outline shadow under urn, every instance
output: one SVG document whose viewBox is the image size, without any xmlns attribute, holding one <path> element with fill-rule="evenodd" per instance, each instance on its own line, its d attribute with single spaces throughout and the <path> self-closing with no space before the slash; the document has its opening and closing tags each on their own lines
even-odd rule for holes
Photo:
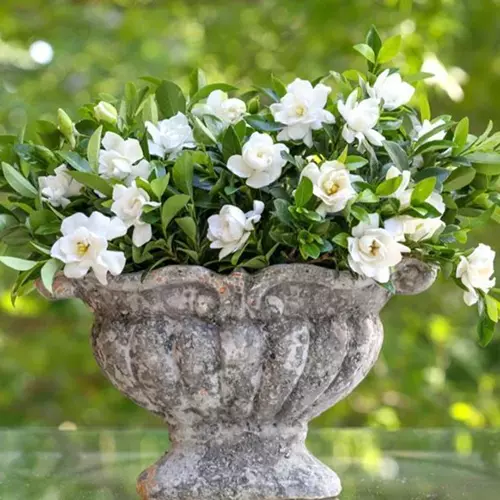
<svg viewBox="0 0 500 500">
<path fill-rule="evenodd" d="M 141 282 L 142 273 L 122 275 L 103 287 L 93 276 L 77 281 L 58 276 L 53 287 L 53 298 L 78 297 L 88 304 L 96 315 L 92 335 L 92 346 L 97 362 L 114 386 L 136 403 L 164 419 L 170 431 L 171 450 L 140 475 L 136 489 L 143 500 L 220 500 L 331 499 L 341 494 L 341 484 L 337 475 L 308 452 L 305 445 L 308 422 L 347 396 L 364 378 L 377 360 L 383 341 L 383 328 L 378 314 L 391 296 L 390 292 L 370 279 L 357 278 L 347 271 L 338 271 L 307 264 L 273 265 L 252 275 L 239 270 L 229 275 L 221 275 L 199 266 L 168 266 L 152 272 Z M 421 293 L 434 282 L 437 270 L 415 259 L 405 259 L 392 275 L 397 294 Z"/>
</svg>

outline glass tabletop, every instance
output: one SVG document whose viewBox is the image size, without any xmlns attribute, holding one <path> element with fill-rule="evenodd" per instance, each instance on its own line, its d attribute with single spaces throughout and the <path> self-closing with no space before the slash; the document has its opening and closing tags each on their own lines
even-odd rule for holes
<svg viewBox="0 0 500 500">
<path fill-rule="evenodd" d="M 452 500 L 463 499 L 498 500 L 500 496 L 500 431 L 437 430 L 408 430 L 391 432 L 364 429 L 331 430 L 310 430 L 307 447 L 319 458 L 334 469 L 342 478 L 344 490 L 339 500 Z M 135 481 L 139 473 L 158 459 L 168 447 L 168 433 L 160 430 L 109 430 L 67 431 L 36 429 L 0 430 L 0 500 L 137 500 Z"/>
</svg>

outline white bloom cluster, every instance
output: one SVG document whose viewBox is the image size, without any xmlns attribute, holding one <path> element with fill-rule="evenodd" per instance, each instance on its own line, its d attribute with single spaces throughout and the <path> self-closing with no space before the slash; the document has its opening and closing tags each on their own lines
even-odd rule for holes
<svg viewBox="0 0 500 500">
<path fill-rule="evenodd" d="M 312 131 L 321 129 L 324 123 L 334 123 L 335 119 L 332 113 L 324 109 L 327 103 L 327 97 L 331 91 L 330 87 L 320 84 L 313 87 L 309 81 L 297 79 L 287 87 L 287 92 L 280 102 L 271 105 L 270 109 L 276 121 L 287 126 L 278 134 L 278 140 L 284 140 L 303 141 L 307 146 L 312 147 L 313 143 L 312 136 Z"/>
<path fill-rule="evenodd" d="M 45 176 L 39 177 L 39 185 L 43 199 L 44 199 L 54 207 L 61 207 L 65 208 L 70 202 L 70 198 L 76 196 L 81 192 L 83 185 L 78 182 L 71 177 L 68 172 L 68 168 L 64 163 L 54 170 L 54 175 L 50 176 Z"/>
<path fill-rule="evenodd" d="M 207 237 L 212 242 L 210 247 L 216 249 L 220 249 L 219 256 L 220 259 L 241 249 L 249 239 L 255 223 L 259 222 L 264 209 L 264 204 L 260 201 L 254 201 L 253 211 L 245 213 L 238 207 L 231 205 L 224 205 L 219 213 L 208 218 L 209 227 Z"/>
<path fill-rule="evenodd" d="M 108 250 L 108 242 L 125 234 L 127 229 L 123 222 L 117 218 L 111 219 L 98 212 L 93 212 L 90 218 L 81 213 L 77 213 L 63 220 L 61 227 L 62 237 L 52 246 L 51 256 L 64 262 L 64 275 L 70 278 L 83 278 L 91 268 L 101 284 L 107 284 L 107 273 L 109 272 L 113 275 L 118 275 L 123 271 L 126 261 L 124 253 L 120 251 L 114 251 Z"/>
<path fill-rule="evenodd" d="M 478 302 L 479 297 L 478 290 L 486 294 L 495 286 L 496 281 L 494 277 L 494 268 L 495 252 L 488 246 L 480 243 L 477 248 L 467 257 L 461 257 L 460 262 L 457 268 L 456 277 L 460 279 L 467 290 L 464 294 L 464 300 L 467 305 L 472 305 Z"/>
<path fill-rule="evenodd" d="M 374 151 L 373 147 L 387 147 L 380 123 L 382 113 L 407 105 L 416 90 L 396 72 L 386 69 L 370 84 L 364 81 L 344 99 L 335 103 L 328 100 L 331 88 L 321 83 L 314 85 L 307 80 L 297 79 L 287 86 L 282 98 L 268 107 L 279 129 L 278 135 L 256 131 L 242 138 L 241 154 L 226 156 L 226 170 L 242 181 L 241 193 L 253 197 L 253 190 L 262 189 L 262 193 L 271 192 L 282 175 L 289 161 L 299 167 L 290 156 L 291 150 L 302 143 L 308 148 L 314 147 L 313 133 L 337 121 L 333 113 L 338 113 L 337 137 L 348 145 L 340 159 L 328 159 L 313 150 L 304 155 L 308 163 L 301 169 L 298 181 L 307 177 L 311 182 L 314 202 L 306 206 L 327 220 L 344 216 L 361 195 L 369 180 L 353 173 L 359 167 L 359 156 L 348 157 L 349 144 L 357 143 L 359 152 Z M 123 137 L 112 131 L 105 132 L 98 158 L 97 173 L 113 185 L 112 198 L 106 205 L 116 217 L 110 218 L 95 211 L 89 216 L 79 213 L 65 219 L 61 226 L 62 237 L 53 245 L 51 255 L 65 263 L 64 272 L 70 278 L 80 278 L 92 269 L 100 283 L 106 283 L 107 273 L 120 274 L 125 266 L 125 254 L 120 251 L 108 250 L 109 241 L 124 236 L 130 228 L 134 247 L 142 247 L 153 238 L 153 227 L 148 221 L 160 220 L 159 214 L 144 219 L 145 215 L 158 209 L 162 203 L 151 200 L 148 179 L 159 160 L 174 161 L 185 149 L 196 149 L 195 128 L 199 122 L 192 124 L 192 114 L 209 123 L 208 116 L 216 117 L 217 141 L 223 130 L 244 120 L 251 123 L 245 102 L 220 90 L 213 90 L 204 102 L 158 122 L 145 121 L 149 157 L 157 158 L 151 163 L 146 159 L 140 143 L 135 137 Z M 391 163 L 382 180 L 400 179 L 399 186 L 391 194 L 364 198 L 367 203 L 389 198 L 399 200 L 392 215 L 383 221 L 378 213 L 365 213 L 347 236 L 347 261 L 354 272 L 382 283 L 389 282 L 394 266 L 420 242 L 432 240 L 445 229 L 445 224 L 441 219 L 446 209 L 443 197 L 435 190 L 424 201 L 433 217 L 417 217 L 412 202 L 415 185 L 410 170 L 401 170 Z M 225 204 L 219 212 L 209 217 L 206 237 L 212 249 L 219 249 L 219 260 L 245 248 L 265 209 L 263 201 L 253 200 L 253 210 L 246 212 L 233 204 Z M 470 255 L 461 257 L 455 273 L 467 290 L 463 296 L 467 304 L 474 304 L 494 286 L 493 271 L 494 252 L 489 246 L 479 245 Z M 71 198 L 80 194 L 83 186 L 70 175 L 68 166 L 64 164 L 56 168 L 53 175 L 38 178 L 42 199 L 54 207 L 68 207 Z M 446 135 L 447 123 L 441 119 L 419 123 L 414 118 L 413 129 L 409 134 L 411 147 L 419 148 L 427 142 L 443 140 Z M 114 105 L 101 101 L 93 108 L 96 120 L 116 129 L 122 128 Z M 224 153 L 225 144 L 218 144 L 214 154 Z M 358 162 L 354 168 L 348 161 Z"/>
<path fill-rule="evenodd" d="M 348 237 L 348 249 L 349 253 L 348 260 L 350 266 L 352 270 L 362 275 L 373 279 L 381 283 L 385 283 L 390 280 L 391 270 L 396 265 L 401 262 L 403 253 L 410 252 L 410 249 L 398 242 L 396 238 L 385 228 L 380 228 L 380 219 L 378 214 L 371 214 L 369 217 L 369 222 L 361 222 L 353 228 L 352 237 Z"/>
<path fill-rule="evenodd" d="M 104 149 L 101 150 L 99 158 L 99 174 L 106 179 L 114 179 L 124 181 L 128 186 L 138 177 L 148 179 L 151 169 L 150 165 L 144 158 L 144 154 L 138 140 L 133 138 L 125 140 L 117 134 L 112 132 L 107 132 L 102 140 L 102 145 Z"/>
<path fill-rule="evenodd" d="M 351 183 L 361 179 L 357 176 L 351 175 L 344 165 L 338 161 L 326 161 L 319 167 L 314 163 L 309 163 L 302 171 L 301 176 L 309 178 L 313 184 L 313 194 L 322 201 L 316 211 L 323 215 L 330 213 L 335 213 L 344 209 L 349 201 L 357 195 Z"/>
</svg>

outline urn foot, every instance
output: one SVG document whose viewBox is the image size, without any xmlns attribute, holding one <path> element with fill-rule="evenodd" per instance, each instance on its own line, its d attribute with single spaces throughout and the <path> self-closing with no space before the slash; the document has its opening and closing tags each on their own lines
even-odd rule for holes
<svg viewBox="0 0 500 500">
<path fill-rule="evenodd" d="M 226 436 L 203 441 L 186 441 L 174 444 L 170 452 L 141 474 L 138 480 L 137 489 L 142 500 L 328 500 L 336 498 L 341 492 L 340 480 L 336 474 L 309 453 L 304 444 L 305 432 L 300 431 L 300 440 L 291 430 L 279 436 L 274 428 L 272 433 L 241 432 L 235 435 L 229 430 Z"/>
</svg>

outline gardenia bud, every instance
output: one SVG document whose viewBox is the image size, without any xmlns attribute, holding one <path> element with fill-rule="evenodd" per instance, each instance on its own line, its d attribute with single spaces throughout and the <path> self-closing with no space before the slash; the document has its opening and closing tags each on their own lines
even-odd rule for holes
<svg viewBox="0 0 500 500">
<path fill-rule="evenodd" d="M 71 119 L 68 115 L 63 109 L 59 108 L 58 111 L 58 125 L 59 129 L 64 136 L 70 144 L 73 149 L 76 145 L 75 128 L 73 123 Z"/>
<path fill-rule="evenodd" d="M 106 122 L 114 125 L 117 121 L 118 115 L 117 109 L 113 105 L 109 103 L 104 101 L 100 101 L 94 108 L 94 114 L 96 119 L 101 122 Z"/>
</svg>

